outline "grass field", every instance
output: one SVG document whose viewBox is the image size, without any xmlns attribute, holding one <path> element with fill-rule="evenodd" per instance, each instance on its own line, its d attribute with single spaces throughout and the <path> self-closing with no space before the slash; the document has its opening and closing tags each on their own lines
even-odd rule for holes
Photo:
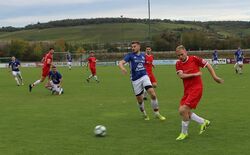
<svg viewBox="0 0 250 155">
<path fill-rule="evenodd" d="M 250 97 L 249 93 L 250 83 L 250 65 L 245 65 L 244 71 L 244 75 L 235 75 L 232 65 L 222 65 L 217 71 L 218 75 L 224 78 L 225 82 L 223 85 L 216 84 L 209 75 L 207 70 L 203 70 L 204 94 L 196 112 L 199 115 L 203 116 L 211 121 L 212 125 L 203 135 L 198 135 L 199 127 L 195 122 L 190 123 L 189 136 L 187 140 L 179 142 L 175 140 L 180 131 L 180 118 L 177 111 L 178 105 L 183 92 L 182 81 L 176 77 L 174 66 L 157 66 L 155 72 L 159 86 L 156 90 L 160 105 L 161 113 L 167 117 L 166 121 L 162 122 L 154 118 L 150 106 L 149 101 L 146 101 L 146 108 L 151 120 L 145 122 L 141 117 L 135 101 L 129 80 L 129 76 L 123 76 L 120 72 L 117 67 L 98 67 L 97 72 L 100 78 L 101 82 L 98 84 L 93 81 L 89 83 L 85 82 L 85 78 L 88 76 L 89 72 L 80 68 L 74 68 L 70 71 L 66 68 L 59 68 L 64 78 L 64 86 L 65 94 L 58 96 L 52 96 L 49 91 L 44 88 L 42 84 L 34 88 L 31 94 L 28 91 L 28 84 L 38 79 L 40 75 L 40 68 L 22 68 L 22 73 L 25 80 L 25 86 L 16 87 L 14 80 L 6 69 L 0 69 L 0 155 L 7 155 L 100 155 L 182 155 L 245 155 L 249 154 L 250 125 L 249 113 L 250 115 Z M 108 133 L 106 137 L 100 138 L 94 136 L 93 131 L 94 127 L 99 124 L 106 125 Z"/>
</svg>

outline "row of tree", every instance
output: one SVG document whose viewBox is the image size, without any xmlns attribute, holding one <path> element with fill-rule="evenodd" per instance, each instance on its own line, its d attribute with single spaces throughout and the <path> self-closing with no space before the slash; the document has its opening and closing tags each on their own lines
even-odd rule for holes
<svg viewBox="0 0 250 155">
<path fill-rule="evenodd" d="M 12 56 L 13 55 L 24 61 L 39 61 L 43 55 L 50 47 L 54 47 L 56 52 L 64 52 L 69 51 L 73 53 L 84 53 L 87 51 L 93 50 L 99 53 L 105 53 L 126 52 L 130 51 L 129 42 L 117 43 L 96 44 L 94 43 L 90 44 L 86 44 L 77 42 L 66 42 L 63 38 L 56 41 L 30 42 L 23 40 L 18 39 L 16 40 L 12 40 L 9 42 L 0 42 L 0 57 Z M 188 50 L 193 50 L 198 51 L 219 49 L 220 50 L 231 49 L 235 49 L 239 47 L 246 49 L 250 49 L 250 36 L 246 36 L 242 38 L 230 37 L 222 39 L 218 39 L 217 37 L 212 35 L 208 32 L 198 31 L 187 31 L 182 33 L 178 32 L 171 31 L 167 31 L 159 35 L 153 36 L 151 41 L 142 42 L 142 49 L 144 50 L 147 45 L 151 45 L 154 51 L 174 51 L 177 46 L 181 44 L 185 45 Z"/>
</svg>

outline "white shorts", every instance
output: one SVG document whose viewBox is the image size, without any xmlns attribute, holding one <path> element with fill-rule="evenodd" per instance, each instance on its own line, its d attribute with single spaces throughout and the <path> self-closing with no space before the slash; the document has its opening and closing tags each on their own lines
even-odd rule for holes
<svg viewBox="0 0 250 155">
<path fill-rule="evenodd" d="M 243 65 L 243 61 L 237 61 L 238 66 L 239 65 Z"/>
<path fill-rule="evenodd" d="M 213 64 L 218 64 L 218 60 L 213 60 Z"/>
<path fill-rule="evenodd" d="M 140 78 L 135 81 L 132 81 L 132 84 L 135 95 L 138 95 L 143 92 L 145 87 L 148 86 L 152 86 L 152 85 L 148 76 L 149 75 L 146 75 Z"/>
<path fill-rule="evenodd" d="M 52 91 L 53 90 L 57 92 L 60 92 L 61 88 L 59 84 L 54 84 L 53 81 L 49 81 L 50 85 L 52 87 Z"/>
<path fill-rule="evenodd" d="M 19 71 L 12 71 L 12 75 L 15 76 L 20 75 L 21 77 L 21 72 Z"/>
<path fill-rule="evenodd" d="M 73 62 L 68 62 L 66 63 L 70 66 L 72 63 Z"/>
</svg>

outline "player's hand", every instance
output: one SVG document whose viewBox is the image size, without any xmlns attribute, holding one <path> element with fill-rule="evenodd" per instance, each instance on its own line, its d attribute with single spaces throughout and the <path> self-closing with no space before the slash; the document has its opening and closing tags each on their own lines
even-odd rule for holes
<svg viewBox="0 0 250 155">
<path fill-rule="evenodd" d="M 121 69 L 122 73 L 122 74 L 126 75 L 127 73 L 127 71 L 125 68 Z"/>
<path fill-rule="evenodd" d="M 216 82 L 221 84 L 224 83 L 224 80 L 218 77 L 215 77 L 214 79 Z"/>
</svg>

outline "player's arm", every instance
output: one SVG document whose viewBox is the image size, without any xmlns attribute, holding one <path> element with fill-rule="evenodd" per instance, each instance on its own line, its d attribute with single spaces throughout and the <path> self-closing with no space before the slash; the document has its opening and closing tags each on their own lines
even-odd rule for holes
<svg viewBox="0 0 250 155">
<path fill-rule="evenodd" d="M 202 74 L 202 72 L 198 71 L 200 72 L 194 73 L 187 74 L 182 72 L 184 71 L 179 70 L 178 72 L 177 70 L 177 75 L 182 79 L 193 77 L 197 76 L 201 76 Z"/>
<path fill-rule="evenodd" d="M 123 74 L 127 74 L 127 71 L 125 67 L 123 66 L 127 63 L 126 62 L 125 60 L 121 60 L 121 62 L 120 60 L 118 65 Z"/>
<path fill-rule="evenodd" d="M 52 59 L 47 59 L 47 63 L 48 65 L 52 65 Z"/>
<path fill-rule="evenodd" d="M 60 81 L 59 86 L 62 87 L 63 80 L 62 76 L 59 80 Z"/>
<path fill-rule="evenodd" d="M 214 80 L 218 83 L 223 83 L 224 81 L 224 80 L 217 76 L 212 66 L 208 63 L 206 67 L 207 67 L 207 68 Z"/>
</svg>

